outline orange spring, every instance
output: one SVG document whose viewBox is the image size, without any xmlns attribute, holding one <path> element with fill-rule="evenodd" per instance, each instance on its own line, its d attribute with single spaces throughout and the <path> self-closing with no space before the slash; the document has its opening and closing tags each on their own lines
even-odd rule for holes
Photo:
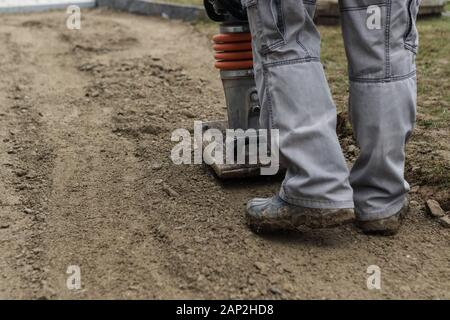
<svg viewBox="0 0 450 320">
<path fill-rule="evenodd" d="M 216 52 L 214 56 L 216 60 L 215 67 L 221 70 L 236 70 L 249 69 L 253 68 L 253 61 L 251 41 L 251 37 L 250 33 L 238 33 L 236 34 L 219 34 L 213 37 L 214 45 L 213 47 Z"/>
</svg>

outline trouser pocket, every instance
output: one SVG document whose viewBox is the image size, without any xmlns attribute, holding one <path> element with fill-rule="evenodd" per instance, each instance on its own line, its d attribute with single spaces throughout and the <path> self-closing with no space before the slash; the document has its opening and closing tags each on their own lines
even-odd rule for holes
<svg viewBox="0 0 450 320">
<path fill-rule="evenodd" d="M 388 12 L 388 1 L 372 0 L 343 0 L 339 2 L 342 18 L 342 25 L 343 33 L 349 65 L 349 76 L 355 78 L 383 78 L 389 73 L 388 66 L 389 53 L 388 49 L 389 45 L 389 37 L 387 37 L 389 25 Z"/>
<path fill-rule="evenodd" d="M 285 28 L 282 9 L 282 0 L 243 0 L 243 3 L 247 10 L 251 30 L 255 47 L 259 53 L 264 55 L 286 44 L 284 37 L 284 32 Z"/>
<path fill-rule="evenodd" d="M 408 13 L 407 20 L 407 27 L 406 31 L 404 35 L 404 43 L 405 49 L 409 50 L 416 54 L 417 54 L 419 42 L 419 38 L 416 23 L 420 5 L 420 0 L 408 0 L 407 15 Z"/>
<path fill-rule="evenodd" d="M 318 57 L 320 50 L 320 36 L 314 25 L 313 18 L 315 7 L 315 0 L 243 0 L 243 4 L 247 8 L 247 12 L 249 17 L 249 22 L 253 38 L 254 49 L 262 56 L 269 59 L 265 62 L 269 62 L 272 52 L 274 60 L 286 60 L 311 56 Z"/>
</svg>

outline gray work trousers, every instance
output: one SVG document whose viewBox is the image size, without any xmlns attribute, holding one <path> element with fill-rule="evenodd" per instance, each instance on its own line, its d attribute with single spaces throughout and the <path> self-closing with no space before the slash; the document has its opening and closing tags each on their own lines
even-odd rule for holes
<svg viewBox="0 0 450 320">
<path fill-rule="evenodd" d="M 385 218 L 397 213 L 403 206 L 409 186 L 404 177 L 405 155 L 405 145 L 414 127 L 416 111 L 416 79 L 415 58 L 418 47 L 418 37 L 416 21 L 420 0 L 340 0 L 342 28 L 348 63 L 350 85 L 349 114 L 355 137 L 361 152 L 350 173 L 336 135 L 336 110 L 320 59 L 320 35 L 313 21 L 316 4 L 316 0 L 241 0 L 247 9 L 253 44 L 255 78 L 262 109 L 261 114 L 261 125 L 266 128 L 279 130 L 279 142 L 281 161 L 288 170 L 280 191 L 280 197 L 289 203 L 310 208 L 355 208 L 359 220 L 372 220 Z"/>
</svg>

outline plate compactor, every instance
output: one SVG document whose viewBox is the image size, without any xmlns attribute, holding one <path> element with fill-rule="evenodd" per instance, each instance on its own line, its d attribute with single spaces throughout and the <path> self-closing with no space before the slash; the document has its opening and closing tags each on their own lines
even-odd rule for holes
<svg viewBox="0 0 450 320">
<path fill-rule="evenodd" d="M 261 162 L 250 161 L 249 153 L 258 151 L 248 147 L 249 141 L 249 132 L 259 132 L 259 124 L 260 106 L 254 78 L 253 67 L 252 42 L 246 13 L 239 0 L 204 0 L 204 5 L 209 18 L 220 23 L 220 33 L 213 37 L 216 63 L 215 67 L 220 70 L 220 74 L 225 92 L 228 120 L 203 122 L 203 133 L 210 129 L 218 129 L 224 133 L 229 129 L 242 130 L 247 132 L 244 143 L 247 147 L 243 148 L 241 143 L 236 139 L 224 141 L 225 148 L 234 148 L 235 159 L 241 156 L 245 158 L 245 163 L 215 163 L 213 159 L 207 159 L 208 155 L 204 154 L 204 159 L 212 168 L 219 178 L 240 178 L 260 175 L 260 171 L 262 166 Z M 201 146 L 203 150 L 208 147 L 204 140 Z M 255 139 L 260 139 L 259 133 Z"/>
</svg>

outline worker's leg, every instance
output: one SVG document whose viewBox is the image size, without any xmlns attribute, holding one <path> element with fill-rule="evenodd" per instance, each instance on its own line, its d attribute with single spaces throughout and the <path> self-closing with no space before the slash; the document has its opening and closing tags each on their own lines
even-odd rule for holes
<svg viewBox="0 0 450 320">
<path fill-rule="evenodd" d="M 402 209 L 409 186 L 404 178 L 405 144 L 414 126 L 416 105 L 416 90 L 415 57 L 418 41 L 415 21 L 418 8 L 418 0 L 341 0 L 340 4 L 344 38 L 349 64 L 350 88 L 350 114 L 355 136 L 361 152 L 351 172 L 350 180 L 353 187 L 357 218 L 362 221 L 372 221 L 394 216 Z"/>
<path fill-rule="evenodd" d="M 281 158 L 288 170 L 280 192 L 280 197 L 287 202 L 301 207 L 332 209 L 353 207 L 353 195 L 348 179 L 349 173 L 336 134 L 336 109 L 324 73 L 323 67 L 319 60 L 320 52 L 320 37 L 312 19 L 315 8 L 315 1 L 307 0 L 242 0 L 247 8 L 253 38 L 256 79 L 262 107 L 262 124 L 270 128 L 279 130 L 279 141 Z"/>
</svg>

